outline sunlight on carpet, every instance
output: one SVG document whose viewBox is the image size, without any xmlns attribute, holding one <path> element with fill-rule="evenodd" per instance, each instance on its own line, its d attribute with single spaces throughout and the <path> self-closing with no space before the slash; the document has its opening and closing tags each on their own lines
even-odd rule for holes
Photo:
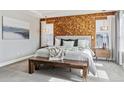
<svg viewBox="0 0 124 93">
<path fill-rule="evenodd" d="M 105 70 L 97 70 L 98 76 L 100 78 L 104 79 L 109 80 L 108 74 L 107 74 Z"/>
<path fill-rule="evenodd" d="M 62 79 L 56 78 L 52 78 L 48 81 L 53 82 L 70 82 L 70 81 Z"/>
<path fill-rule="evenodd" d="M 95 63 L 95 65 L 99 67 L 103 67 L 103 64 L 99 63 Z"/>
</svg>

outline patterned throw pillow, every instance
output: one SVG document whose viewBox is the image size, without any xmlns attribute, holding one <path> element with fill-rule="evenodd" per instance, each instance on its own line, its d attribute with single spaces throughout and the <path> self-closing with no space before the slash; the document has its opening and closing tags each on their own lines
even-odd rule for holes
<svg viewBox="0 0 124 93">
<path fill-rule="evenodd" d="M 48 48 L 49 52 L 49 60 L 59 60 L 63 61 L 64 56 L 64 52 L 62 48 L 58 47 L 50 47 Z"/>
</svg>

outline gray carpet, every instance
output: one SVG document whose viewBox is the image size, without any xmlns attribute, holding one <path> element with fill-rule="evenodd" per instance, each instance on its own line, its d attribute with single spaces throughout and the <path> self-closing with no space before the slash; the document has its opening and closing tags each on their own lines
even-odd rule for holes
<svg viewBox="0 0 124 93">
<path fill-rule="evenodd" d="M 59 68 L 55 68 L 41 67 L 41 70 L 37 71 L 36 72 L 32 74 L 28 74 L 28 64 L 27 60 L 26 60 L 13 64 L 3 67 L 0 68 L 0 82 L 74 82 L 79 82 L 84 80 L 80 77 L 80 74 L 79 70 L 73 69 L 72 68 L 72 72 L 69 72 L 69 69 Z M 114 63 L 110 62 L 109 63 L 105 61 L 99 61 L 97 62 L 96 63 L 97 70 L 97 74 L 98 75 L 94 76 L 90 73 L 88 75 L 88 82 L 111 82 L 115 81 L 116 82 L 120 82 L 124 81 L 124 69 L 120 66 L 119 66 Z"/>
</svg>

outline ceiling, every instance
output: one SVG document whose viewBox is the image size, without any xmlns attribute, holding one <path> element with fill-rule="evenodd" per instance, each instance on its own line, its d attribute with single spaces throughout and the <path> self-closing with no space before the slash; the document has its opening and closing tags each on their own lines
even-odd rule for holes
<svg viewBox="0 0 124 93">
<path fill-rule="evenodd" d="M 45 16 L 48 17 L 52 17 L 65 16 L 74 15 L 87 14 L 95 13 L 106 12 L 111 12 L 111 10 L 30 10 L 30 12 L 36 15 L 41 18 L 44 18 Z"/>
</svg>

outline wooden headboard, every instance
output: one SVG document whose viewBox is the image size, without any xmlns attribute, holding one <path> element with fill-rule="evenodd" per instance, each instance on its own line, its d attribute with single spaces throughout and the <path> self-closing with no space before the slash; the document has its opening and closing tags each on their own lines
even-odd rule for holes
<svg viewBox="0 0 124 93">
<path fill-rule="evenodd" d="M 88 40 L 90 42 L 90 46 L 93 47 L 92 43 L 91 36 L 57 36 L 54 38 L 61 39 L 76 39 L 80 40 L 78 39 L 84 40 Z"/>
</svg>

